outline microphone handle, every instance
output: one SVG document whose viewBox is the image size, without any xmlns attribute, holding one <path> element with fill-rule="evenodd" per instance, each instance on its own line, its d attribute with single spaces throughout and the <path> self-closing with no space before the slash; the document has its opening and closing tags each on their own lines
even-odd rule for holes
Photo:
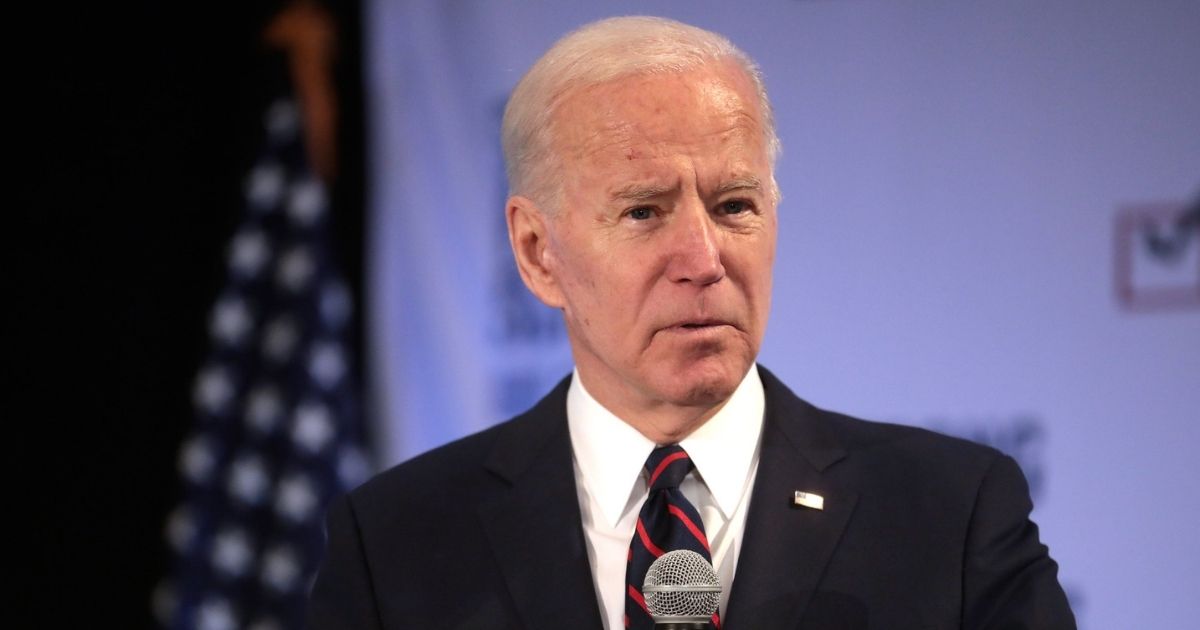
<svg viewBox="0 0 1200 630">
<path fill-rule="evenodd" d="M 669 622 L 655 622 L 655 630 L 707 630 L 710 625 L 708 621 L 700 622 L 684 622 L 673 621 Z"/>
</svg>

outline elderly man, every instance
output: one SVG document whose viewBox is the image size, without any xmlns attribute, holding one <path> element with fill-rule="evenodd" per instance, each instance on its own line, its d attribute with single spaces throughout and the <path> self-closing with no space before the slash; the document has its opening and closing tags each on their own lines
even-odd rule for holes
<svg viewBox="0 0 1200 630">
<path fill-rule="evenodd" d="M 769 308 L 779 195 L 772 168 L 779 148 L 762 79 L 750 59 L 720 35 L 660 18 L 619 18 L 593 23 L 557 42 L 520 81 L 505 112 L 503 138 L 512 195 L 506 206 L 510 240 L 520 274 L 535 296 L 563 313 L 577 370 L 531 410 L 512 420 L 404 463 L 364 485 L 330 509 L 328 553 L 313 590 L 308 619 L 312 628 L 653 628 L 641 587 L 650 561 L 673 549 L 692 549 L 714 565 L 723 592 L 709 626 L 737 630 L 779 628 L 1073 628 L 1074 621 L 1050 559 L 1027 515 L 1031 507 L 1024 480 L 1013 460 L 993 450 L 917 429 L 866 422 L 813 408 L 756 363 Z"/>
</svg>

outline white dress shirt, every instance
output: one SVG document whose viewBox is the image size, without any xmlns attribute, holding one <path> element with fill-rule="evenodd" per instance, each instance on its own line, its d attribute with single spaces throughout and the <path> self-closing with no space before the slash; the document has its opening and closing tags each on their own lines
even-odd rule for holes
<svg viewBox="0 0 1200 630">
<path fill-rule="evenodd" d="M 624 629 L 626 560 L 639 513 L 647 494 L 647 481 L 642 468 L 656 444 L 606 409 L 587 392 L 576 369 L 567 394 L 567 414 L 573 451 L 574 471 L 589 560 L 606 630 Z M 765 403 L 763 390 L 756 366 L 752 366 L 738 388 L 718 413 L 680 443 L 696 466 L 681 484 L 681 491 L 700 513 L 722 588 L 720 612 L 724 615 L 732 585 L 757 466 Z"/>
</svg>

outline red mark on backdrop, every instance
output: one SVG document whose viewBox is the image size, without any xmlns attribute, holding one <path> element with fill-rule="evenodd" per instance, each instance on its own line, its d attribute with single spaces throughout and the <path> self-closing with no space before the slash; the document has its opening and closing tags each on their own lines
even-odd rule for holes
<svg viewBox="0 0 1200 630">
<path fill-rule="evenodd" d="M 1183 202 L 1166 202 L 1131 204 L 1119 207 L 1115 222 L 1114 245 L 1114 287 L 1118 303 L 1124 308 L 1134 311 L 1149 311 L 1200 308 L 1200 200 L 1190 205 Z"/>
</svg>

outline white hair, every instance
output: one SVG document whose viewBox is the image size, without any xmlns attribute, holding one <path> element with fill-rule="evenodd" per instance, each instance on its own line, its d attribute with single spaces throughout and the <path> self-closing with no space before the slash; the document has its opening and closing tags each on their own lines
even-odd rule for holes
<svg viewBox="0 0 1200 630">
<path fill-rule="evenodd" d="M 730 60 L 743 70 L 755 86 L 772 170 L 781 145 L 775 131 L 773 115 L 759 68 L 746 54 L 721 35 L 672 20 L 658 17 L 632 16 L 604 19 L 584 26 L 560 39 L 536 62 L 517 84 L 508 101 L 502 123 L 502 141 L 510 193 L 527 196 L 543 206 L 557 206 L 557 181 L 550 156 L 553 116 L 568 95 L 579 89 L 632 75 L 681 72 L 705 65 Z"/>
</svg>

